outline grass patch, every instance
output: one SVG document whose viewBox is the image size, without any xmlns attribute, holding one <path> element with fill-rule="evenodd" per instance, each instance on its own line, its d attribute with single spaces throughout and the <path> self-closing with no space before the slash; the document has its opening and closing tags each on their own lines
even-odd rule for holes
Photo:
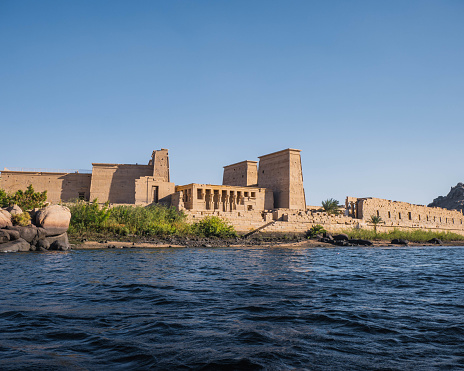
<svg viewBox="0 0 464 371">
<path fill-rule="evenodd" d="M 429 241 L 433 238 L 437 238 L 443 241 L 464 241 L 464 236 L 462 235 L 450 232 L 436 232 L 428 230 L 424 230 L 404 231 L 396 229 L 389 232 L 380 233 L 376 233 L 372 230 L 358 229 L 352 229 L 350 230 L 346 230 L 342 233 L 346 233 L 351 238 L 373 240 L 381 240 L 404 239 L 413 242 L 419 242 L 421 243 Z"/>
</svg>

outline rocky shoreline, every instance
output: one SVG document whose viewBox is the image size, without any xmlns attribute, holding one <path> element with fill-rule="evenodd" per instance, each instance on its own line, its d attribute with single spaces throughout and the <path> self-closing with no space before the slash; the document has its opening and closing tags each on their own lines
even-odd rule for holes
<svg viewBox="0 0 464 371">
<path fill-rule="evenodd" d="M 54 205 L 24 213 L 17 205 L 4 209 L 0 209 L 0 252 L 37 251 L 65 251 L 70 249 L 67 232 L 71 218 L 71 214 L 68 208 L 60 205 Z M 27 225 L 13 225 L 14 215 L 27 215 Z"/>
<path fill-rule="evenodd" d="M 436 246 L 464 246 L 463 241 L 445 242 L 440 244 L 434 243 L 423 243 L 413 242 L 392 244 L 391 241 L 369 241 L 370 245 L 350 243 L 350 239 L 345 245 L 337 245 L 333 243 L 325 241 L 320 238 L 312 239 L 307 239 L 301 236 L 297 236 L 293 238 L 279 237 L 266 237 L 223 239 L 217 238 L 190 238 L 172 237 L 157 239 L 129 241 L 113 241 L 109 240 L 91 241 L 82 241 L 73 245 L 72 248 L 76 250 L 97 249 L 121 249 L 144 248 L 208 248 L 229 247 L 242 248 L 265 247 L 290 247 L 299 247 L 303 248 L 312 247 L 337 247 L 341 246 L 392 247 L 407 246 L 411 247 Z"/>
</svg>

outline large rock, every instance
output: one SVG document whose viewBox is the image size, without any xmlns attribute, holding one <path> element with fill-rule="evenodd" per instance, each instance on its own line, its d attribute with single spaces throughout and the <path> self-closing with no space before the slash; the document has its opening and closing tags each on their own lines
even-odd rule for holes
<svg viewBox="0 0 464 371">
<path fill-rule="evenodd" d="M 349 240 L 349 236 L 346 234 L 338 234 L 333 236 L 333 239 L 337 241 L 345 241 Z"/>
<path fill-rule="evenodd" d="M 409 241 L 405 239 L 393 239 L 391 242 L 391 244 L 404 245 L 408 245 L 409 243 Z"/>
<path fill-rule="evenodd" d="M 62 234 L 57 236 L 46 237 L 45 239 L 49 244 L 49 249 L 52 250 L 68 250 L 70 247 L 67 234 L 66 232 Z"/>
<path fill-rule="evenodd" d="M 10 241 L 17 240 L 20 238 L 20 233 L 18 231 L 14 230 L 6 229 L 1 230 L 3 231 L 9 235 L 9 239 Z"/>
<path fill-rule="evenodd" d="M 33 242 L 38 240 L 41 236 L 38 235 L 38 228 L 32 225 L 28 226 L 10 226 L 6 228 L 7 231 L 11 231 L 10 230 L 19 232 L 19 234 L 20 238 L 25 240 L 29 243 L 33 243 Z"/>
<path fill-rule="evenodd" d="M 462 212 L 464 209 L 464 183 L 458 183 L 455 187 L 451 187 L 451 189 L 447 196 L 440 196 L 432 201 L 427 207 L 439 207 L 451 210 L 457 210 Z"/>
<path fill-rule="evenodd" d="M 7 210 L 1 209 L 0 210 L 0 228 L 4 228 L 8 226 L 12 226 L 11 215 Z"/>
<path fill-rule="evenodd" d="M 36 245 L 37 250 L 41 251 L 46 250 L 48 250 L 50 247 L 50 242 L 45 239 L 41 240 L 39 240 Z"/>
<path fill-rule="evenodd" d="M 0 230 L 0 244 L 2 244 L 10 241 L 10 235 L 5 231 L 1 229 Z"/>
<path fill-rule="evenodd" d="M 30 244 L 26 241 L 22 239 L 18 239 L 18 240 L 7 242 L 9 243 L 0 244 L 0 252 L 12 252 L 25 251 L 29 251 L 31 248 Z"/>
<path fill-rule="evenodd" d="M 7 211 L 12 215 L 22 214 L 23 212 L 21 208 L 17 205 L 16 204 L 12 206 L 6 208 Z"/>
<path fill-rule="evenodd" d="M 69 208 L 59 205 L 52 205 L 40 210 L 36 213 L 36 226 L 41 227 L 47 230 L 47 235 L 58 235 L 62 234 L 67 231 L 71 218 L 71 214 Z"/>
</svg>

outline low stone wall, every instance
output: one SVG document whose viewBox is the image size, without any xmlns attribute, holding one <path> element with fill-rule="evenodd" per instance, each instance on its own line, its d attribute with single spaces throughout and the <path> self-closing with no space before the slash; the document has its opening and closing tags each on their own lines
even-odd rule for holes
<svg viewBox="0 0 464 371">
<path fill-rule="evenodd" d="M 374 226 L 365 220 L 355 218 L 341 214 L 337 215 L 330 214 L 314 210 L 303 210 L 277 209 L 270 212 L 197 212 L 185 211 L 189 222 L 193 222 L 198 221 L 208 216 L 218 216 L 230 222 L 239 233 L 247 233 L 262 227 L 261 232 L 270 233 L 304 233 L 313 226 L 318 224 L 324 227 L 329 232 L 337 233 L 355 228 L 373 230 Z M 411 221 L 407 220 L 402 223 L 399 219 L 396 222 L 388 221 L 377 226 L 377 232 L 388 232 L 394 230 L 414 231 L 419 229 L 437 232 L 450 232 L 464 235 L 464 229 L 459 222 L 453 224 L 451 216 L 455 216 L 455 222 L 458 221 L 456 212 L 446 210 L 442 215 L 450 215 L 449 223 L 426 223 L 427 219 L 421 223 L 416 220 Z M 438 210 L 424 210 L 432 213 Z M 382 215 L 388 210 L 382 210 Z"/>
</svg>

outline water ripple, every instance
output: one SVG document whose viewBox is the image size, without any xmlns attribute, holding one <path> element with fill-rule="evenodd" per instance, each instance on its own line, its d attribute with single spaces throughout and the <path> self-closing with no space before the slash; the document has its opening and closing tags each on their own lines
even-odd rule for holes
<svg viewBox="0 0 464 371">
<path fill-rule="evenodd" d="M 0 264 L 5 281 L 0 287 L 0 369 L 5 370 L 98 370 L 102 369 L 271 370 L 302 369 L 322 370 L 369 369 L 455 369 L 464 367 L 464 251 L 463 247 L 393 248 L 319 248 L 295 249 L 253 248 L 188 249 L 166 248 L 147 250 L 130 249 L 122 251 L 76 251 L 48 254 L 2 254 Z"/>
</svg>

